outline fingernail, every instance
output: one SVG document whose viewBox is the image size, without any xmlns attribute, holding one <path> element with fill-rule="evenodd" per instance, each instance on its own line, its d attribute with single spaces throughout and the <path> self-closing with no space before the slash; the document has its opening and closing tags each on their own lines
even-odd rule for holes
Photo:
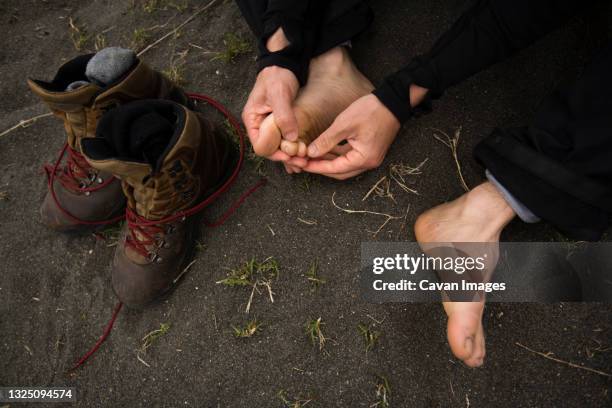
<svg viewBox="0 0 612 408">
<path fill-rule="evenodd" d="M 316 145 L 317 144 L 312 144 L 308 146 L 308 155 L 312 157 L 317 155 L 316 154 L 318 153 L 318 149 Z"/>
</svg>

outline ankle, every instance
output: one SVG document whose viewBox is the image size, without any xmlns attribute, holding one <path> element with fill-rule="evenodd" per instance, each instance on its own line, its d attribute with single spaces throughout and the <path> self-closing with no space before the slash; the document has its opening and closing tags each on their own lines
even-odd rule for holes
<svg viewBox="0 0 612 408">
<path fill-rule="evenodd" d="M 500 231 L 514 218 L 516 214 L 493 184 L 488 181 L 479 185 L 464 195 L 464 202 L 461 208 L 461 216 L 470 219 L 478 220 L 478 224 Z"/>
<path fill-rule="evenodd" d="M 316 57 L 311 60 L 310 67 L 311 73 L 315 73 L 319 72 L 328 74 L 340 74 L 348 67 L 352 65 L 352 62 L 348 50 L 342 46 L 337 46 Z"/>
</svg>

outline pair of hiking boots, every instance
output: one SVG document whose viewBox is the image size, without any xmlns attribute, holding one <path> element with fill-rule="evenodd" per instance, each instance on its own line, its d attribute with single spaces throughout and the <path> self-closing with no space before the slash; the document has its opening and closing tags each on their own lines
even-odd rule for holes
<svg viewBox="0 0 612 408">
<path fill-rule="evenodd" d="M 116 48 L 107 48 L 95 54 L 80 56 L 63 65 L 52 81 L 28 80 L 29 86 L 64 123 L 67 140 L 64 165 L 46 167 L 52 181 L 41 208 L 42 221 L 54 230 L 83 232 L 98 228 L 109 222 L 125 218 L 112 265 L 112 286 L 119 299 L 130 307 L 142 307 L 155 300 L 171 288 L 179 276 L 195 240 L 196 222 L 192 219 L 175 215 L 192 207 L 213 192 L 231 173 L 235 156 L 231 141 L 200 114 L 191 109 L 192 105 L 185 93 L 162 74 L 153 70 L 137 58 L 133 51 Z"/>
</svg>

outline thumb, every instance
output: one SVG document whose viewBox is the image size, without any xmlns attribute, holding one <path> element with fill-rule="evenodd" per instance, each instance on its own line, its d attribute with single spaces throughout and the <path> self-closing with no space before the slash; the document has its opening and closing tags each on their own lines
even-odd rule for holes
<svg viewBox="0 0 612 408">
<path fill-rule="evenodd" d="M 292 101 L 290 95 L 287 93 L 280 97 L 273 98 L 272 111 L 274 115 L 274 120 L 277 126 L 280 130 L 283 138 L 290 141 L 297 141 L 298 137 L 298 125 L 296 117 L 292 107 Z"/>
<path fill-rule="evenodd" d="M 341 141 L 345 139 L 344 134 L 344 129 L 334 121 L 331 126 L 308 146 L 308 156 L 311 158 L 317 158 L 326 154 L 336 147 Z"/>
</svg>

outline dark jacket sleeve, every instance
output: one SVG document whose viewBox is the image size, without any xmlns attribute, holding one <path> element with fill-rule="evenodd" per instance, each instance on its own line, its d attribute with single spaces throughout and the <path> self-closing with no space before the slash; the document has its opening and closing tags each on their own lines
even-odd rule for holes
<svg viewBox="0 0 612 408">
<path fill-rule="evenodd" d="M 479 0 L 458 19 L 450 29 L 442 35 L 427 54 L 417 57 L 406 67 L 385 79 L 383 84 L 373 92 L 389 110 L 403 123 L 413 115 L 413 110 L 410 106 L 409 88 L 412 83 L 430 90 L 429 97 L 438 99 L 447 88 L 460 82 L 494 64 L 505 59 L 539 39 L 591 5 L 606 0 Z"/>
<path fill-rule="evenodd" d="M 306 82 L 309 63 L 314 49 L 318 27 L 323 17 L 325 1 L 319 0 L 269 0 L 264 18 L 264 31 L 259 41 L 259 52 L 258 67 L 259 71 L 269 66 L 279 66 L 291 70 L 303 86 Z M 282 27 L 290 45 L 284 49 L 276 52 L 269 52 L 265 44 L 269 37 Z"/>
</svg>

